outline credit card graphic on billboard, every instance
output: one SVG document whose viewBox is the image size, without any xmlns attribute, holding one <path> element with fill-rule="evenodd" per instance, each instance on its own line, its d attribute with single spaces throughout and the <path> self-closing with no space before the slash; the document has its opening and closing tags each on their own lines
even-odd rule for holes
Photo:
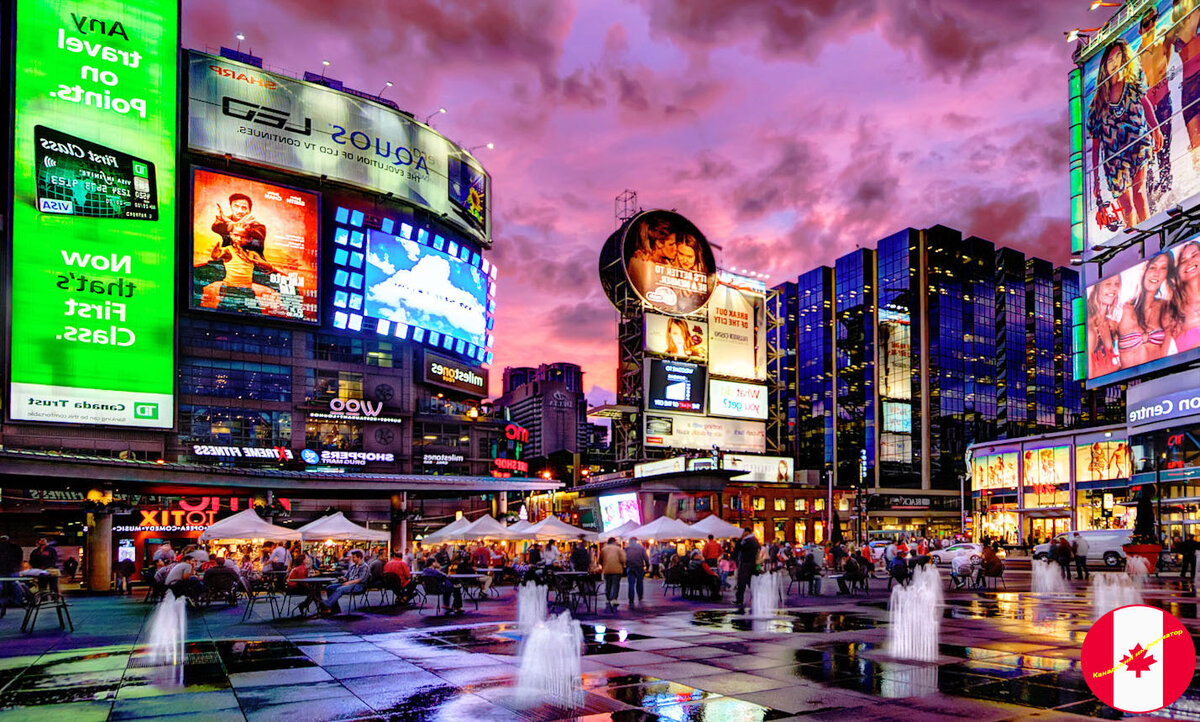
<svg viewBox="0 0 1200 722">
<path fill-rule="evenodd" d="M 36 195 L 38 210 L 43 213 L 100 218 L 153 221 L 158 219 L 158 202 L 154 164 L 120 151 L 43 126 L 34 127 L 36 154 Z"/>
</svg>

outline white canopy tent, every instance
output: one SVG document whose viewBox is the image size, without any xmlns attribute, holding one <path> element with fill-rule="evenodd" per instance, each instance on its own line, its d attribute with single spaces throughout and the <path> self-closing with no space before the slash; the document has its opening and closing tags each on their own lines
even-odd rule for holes
<svg viewBox="0 0 1200 722">
<path fill-rule="evenodd" d="M 456 539 L 475 541 L 487 539 L 510 539 L 508 528 L 489 514 L 485 514 L 467 527 L 455 533 Z"/>
<path fill-rule="evenodd" d="M 527 520 L 518 520 L 507 527 L 506 531 L 508 535 L 508 538 L 514 538 L 513 535 L 517 534 L 532 526 L 532 523 Z"/>
<path fill-rule="evenodd" d="M 629 533 L 634 531 L 641 526 L 633 520 L 629 520 L 611 530 L 601 533 L 600 536 L 606 539 L 609 537 L 614 537 L 618 539 L 628 539 L 632 535 Z"/>
<path fill-rule="evenodd" d="M 424 545 L 444 543 L 460 539 L 455 535 L 470 526 L 471 522 L 464 517 L 461 517 L 442 528 L 424 537 L 420 542 Z"/>
<path fill-rule="evenodd" d="M 636 536 L 641 540 L 645 539 L 664 540 L 682 539 L 687 540 L 705 539 L 708 534 L 699 532 L 680 520 L 666 517 L 660 517 L 630 532 L 626 536 Z"/>
<path fill-rule="evenodd" d="M 744 530 L 731 523 L 725 521 L 713 514 L 691 525 L 693 531 L 701 532 L 705 538 L 710 534 L 717 539 L 737 539 L 742 537 Z"/>
<path fill-rule="evenodd" d="M 244 540 L 261 539 L 275 541 L 289 541 L 302 539 L 301 534 L 298 530 L 273 525 L 261 519 L 253 509 L 248 509 L 216 522 L 208 527 L 199 537 L 200 542 L 219 540 Z"/>
<path fill-rule="evenodd" d="M 329 539 L 338 540 L 389 541 L 391 536 L 389 532 L 369 529 L 356 524 L 345 518 L 341 511 L 318 519 L 298 528 L 303 541 L 319 541 Z"/>
<path fill-rule="evenodd" d="M 554 516 L 550 516 L 545 519 L 521 531 L 514 533 L 510 530 L 508 534 L 509 538 L 522 539 L 531 539 L 539 541 L 569 541 L 576 540 L 581 536 L 587 541 L 596 541 L 597 534 L 569 525 Z"/>
</svg>

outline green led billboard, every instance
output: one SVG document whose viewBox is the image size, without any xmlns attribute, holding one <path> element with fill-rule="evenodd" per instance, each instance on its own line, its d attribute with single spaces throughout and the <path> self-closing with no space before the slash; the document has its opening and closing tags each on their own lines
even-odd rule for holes
<svg viewBox="0 0 1200 722">
<path fill-rule="evenodd" d="M 176 0 L 18 0 L 15 55 L 15 118 L 10 327 L 10 418 L 17 420 L 170 428 L 173 423 L 175 151 L 176 145 L 178 10 Z"/>
</svg>

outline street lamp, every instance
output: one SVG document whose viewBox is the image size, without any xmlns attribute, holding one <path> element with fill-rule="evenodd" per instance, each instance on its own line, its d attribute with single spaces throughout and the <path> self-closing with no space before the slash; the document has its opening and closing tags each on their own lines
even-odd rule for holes
<svg viewBox="0 0 1200 722">
<path fill-rule="evenodd" d="M 322 71 L 321 78 L 324 78 L 326 69 L 332 64 L 329 60 L 321 60 L 323 68 Z"/>
<path fill-rule="evenodd" d="M 1102 0 L 1096 0 L 1091 3 L 1089 10 L 1094 11 L 1100 8 L 1105 7 L 1119 7 L 1123 3 L 1106 2 Z"/>
<path fill-rule="evenodd" d="M 474 146 L 467 148 L 467 152 L 472 152 L 477 149 L 484 148 L 491 150 L 495 148 L 495 144 L 491 142 L 481 145 Z"/>
<path fill-rule="evenodd" d="M 439 107 L 437 110 L 430 114 L 425 118 L 423 122 L 428 125 L 433 117 L 437 115 L 447 113 L 447 109 L 444 107 Z"/>
<path fill-rule="evenodd" d="M 390 81 L 386 81 L 383 88 L 377 93 L 377 96 L 382 97 L 383 93 L 389 88 L 393 87 L 393 83 Z"/>
</svg>

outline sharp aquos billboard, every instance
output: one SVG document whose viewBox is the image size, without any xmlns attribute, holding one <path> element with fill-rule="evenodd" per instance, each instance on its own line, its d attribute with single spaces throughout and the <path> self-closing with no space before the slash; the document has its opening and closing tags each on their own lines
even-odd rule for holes
<svg viewBox="0 0 1200 722">
<path fill-rule="evenodd" d="M 490 236 L 490 179 L 470 154 L 423 124 L 395 110 L 349 94 L 264 71 L 254 67 L 193 51 L 189 53 L 188 143 L 191 149 L 281 168 L 377 191 L 424 206 L 487 240 Z"/>
<path fill-rule="evenodd" d="M 175 1 L 145 0 L 136 4 L 85 0 L 21 0 L 16 8 L 14 168 L 11 231 L 10 417 L 17 420 L 167 428 L 173 426 L 176 77 L 179 8 Z"/>
</svg>

